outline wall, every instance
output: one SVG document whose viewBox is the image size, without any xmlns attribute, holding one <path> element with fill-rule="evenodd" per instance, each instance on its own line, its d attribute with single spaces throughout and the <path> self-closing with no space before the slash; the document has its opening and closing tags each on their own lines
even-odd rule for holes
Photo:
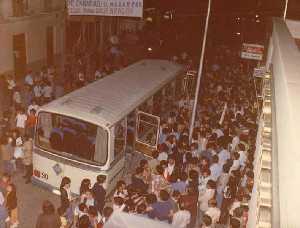
<svg viewBox="0 0 300 228">
<path fill-rule="evenodd" d="M 46 41 L 46 32 L 47 26 L 53 26 L 54 30 L 54 52 L 56 57 L 63 53 L 64 29 L 64 22 L 62 13 L 58 11 L 54 11 L 45 13 L 41 12 L 43 8 L 40 0 L 35 0 L 29 1 L 30 3 L 29 7 L 32 13 L 32 15 L 17 18 L 15 17 L 11 17 L 11 1 L 1 0 L 0 7 L 3 17 L 0 21 L 0 74 L 6 72 L 10 72 L 14 70 L 13 47 L 13 35 L 23 33 L 25 32 L 26 40 L 27 63 L 30 67 L 37 68 L 45 64 L 47 55 L 46 48 L 47 48 Z M 57 0 L 53 2 L 57 4 Z"/>
<path fill-rule="evenodd" d="M 276 18 L 273 21 L 273 32 L 272 37 L 273 47 L 273 52 L 272 56 L 275 103 L 276 116 L 275 125 L 277 136 L 276 143 L 277 147 L 276 156 L 278 164 L 278 184 L 278 199 L 280 218 L 272 218 L 277 220 L 280 224 L 274 222 L 272 227 L 299 227 L 299 211 L 300 199 L 299 195 L 300 159 L 300 142 L 299 138 L 300 116 L 300 53 L 290 32 L 285 22 L 282 19 Z"/>
</svg>

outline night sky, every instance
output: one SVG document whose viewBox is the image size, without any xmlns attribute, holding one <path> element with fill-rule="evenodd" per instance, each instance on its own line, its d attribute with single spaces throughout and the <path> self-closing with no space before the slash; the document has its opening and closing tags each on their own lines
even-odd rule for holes
<svg viewBox="0 0 300 228">
<path fill-rule="evenodd" d="M 241 15 L 246 14 L 259 12 L 266 16 L 282 16 L 283 14 L 285 4 L 285 0 L 212 0 L 212 9 L 213 13 L 221 14 L 225 13 L 229 13 Z M 145 7 L 154 7 L 158 8 L 162 10 L 175 9 L 179 13 L 206 13 L 207 4 L 208 0 L 145 0 Z M 300 19 L 300 0 L 289 0 L 288 17 L 292 19 Z"/>
</svg>

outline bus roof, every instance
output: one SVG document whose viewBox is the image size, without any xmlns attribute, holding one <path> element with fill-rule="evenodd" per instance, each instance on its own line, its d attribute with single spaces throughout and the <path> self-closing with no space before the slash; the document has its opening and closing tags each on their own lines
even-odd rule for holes
<svg viewBox="0 0 300 228">
<path fill-rule="evenodd" d="M 183 71 L 183 69 L 181 65 L 165 60 L 151 60 L 147 59 L 138 62 L 110 75 L 96 82 L 90 84 L 80 89 L 74 91 L 41 107 L 40 111 L 43 111 L 60 114 L 80 119 L 102 126 L 110 127 L 127 115 L 131 112 L 148 98 L 157 92 L 157 91 Z"/>
</svg>

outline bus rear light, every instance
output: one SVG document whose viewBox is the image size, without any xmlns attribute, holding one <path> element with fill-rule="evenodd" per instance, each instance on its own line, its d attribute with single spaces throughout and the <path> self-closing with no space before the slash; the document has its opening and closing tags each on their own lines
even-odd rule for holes
<svg viewBox="0 0 300 228">
<path fill-rule="evenodd" d="M 34 170 L 33 173 L 33 175 L 39 178 L 40 178 L 41 174 L 40 171 L 36 170 Z"/>
</svg>

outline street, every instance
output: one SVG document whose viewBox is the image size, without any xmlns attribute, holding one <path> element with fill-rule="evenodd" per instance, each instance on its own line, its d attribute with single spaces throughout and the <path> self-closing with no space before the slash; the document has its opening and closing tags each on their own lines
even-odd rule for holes
<svg viewBox="0 0 300 228">
<path fill-rule="evenodd" d="M 16 184 L 18 201 L 18 212 L 19 218 L 20 228 L 31 228 L 35 227 L 36 221 L 38 216 L 41 212 L 42 202 L 45 200 L 49 200 L 54 204 L 57 209 L 60 203 L 59 197 L 52 193 L 37 186 L 30 184 L 24 184 L 25 180 L 22 178 L 23 174 L 18 172 L 13 178 L 13 182 Z"/>
</svg>

